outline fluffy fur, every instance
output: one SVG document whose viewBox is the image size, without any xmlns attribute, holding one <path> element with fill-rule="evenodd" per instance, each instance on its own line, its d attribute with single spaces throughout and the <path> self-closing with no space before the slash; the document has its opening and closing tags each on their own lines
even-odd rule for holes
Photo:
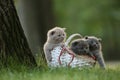
<svg viewBox="0 0 120 80">
<path fill-rule="evenodd" d="M 86 40 L 87 39 L 77 39 L 73 41 L 72 42 L 70 48 L 75 54 L 80 55 L 88 55 L 89 51 L 89 45 Z"/>
<path fill-rule="evenodd" d="M 56 27 L 48 31 L 47 36 L 47 40 L 45 44 L 44 45 L 44 51 L 47 62 L 50 62 L 52 59 L 51 54 L 51 50 L 57 46 L 64 46 L 64 41 L 66 37 L 65 28 Z"/>
<path fill-rule="evenodd" d="M 92 54 L 91 55 L 95 56 L 95 57 L 98 62 L 100 66 L 100 67 L 105 68 L 105 64 L 104 59 L 102 53 L 101 39 L 93 36 L 86 36 L 85 38 L 87 41 L 89 45 L 89 48 L 90 52 L 88 52 Z"/>
</svg>

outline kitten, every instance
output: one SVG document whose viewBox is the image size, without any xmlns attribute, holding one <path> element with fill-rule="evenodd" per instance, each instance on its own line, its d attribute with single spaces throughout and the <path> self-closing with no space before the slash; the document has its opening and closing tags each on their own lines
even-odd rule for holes
<svg viewBox="0 0 120 80">
<path fill-rule="evenodd" d="M 64 41 L 66 37 L 65 28 L 56 27 L 48 31 L 47 36 L 47 40 L 45 44 L 44 45 L 44 51 L 47 62 L 48 63 L 52 60 L 51 51 L 52 50 L 54 50 L 52 49 L 58 46 L 64 46 Z"/>
<path fill-rule="evenodd" d="M 85 38 L 87 41 L 89 45 L 90 52 L 88 53 L 91 53 L 94 57 L 95 55 L 95 57 L 98 62 L 100 66 L 101 67 L 105 69 L 105 64 L 104 59 L 102 53 L 101 39 L 93 36 L 86 36 Z"/>
<path fill-rule="evenodd" d="M 62 54 L 66 52 L 70 54 L 71 56 L 72 54 L 72 58 L 70 62 L 69 64 L 68 62 L 68 65 L 69 67 L 72 61 L 73 61 L 74 55 L 73 51 L 70 50 L 68 44 L 69 46 L 69 44 L 73 38 L 78 37 L 78 38 L 82 38 L 82 36 L 80 34 L 76 33 L 71 35 L 70 35 L 67 40 L 66 39 L 65 45 L 61 52 L 60 53 L 58 60 L 60 65 L 61 63 L 60 58 Z"/>
<path fill-rule="evenodd" d="M 84 38 L 80 39 L 77 39 L 71 42 L 71 44 L 70 48 L 75 54 L 80 55 L 88 55 L 89 51 L 89 45 L 86 41 L 86 39 L 82 39 Z"/>
</svg>

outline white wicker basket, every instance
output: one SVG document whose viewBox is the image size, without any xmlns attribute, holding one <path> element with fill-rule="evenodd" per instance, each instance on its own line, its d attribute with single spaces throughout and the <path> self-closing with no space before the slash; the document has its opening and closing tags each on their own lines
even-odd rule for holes
<svg viewBox="0 0 120 80">
<path fill-rule="evenodd" d="M 76 56 L 73 58 L 72 55 L 71 56 L 68 52 L 64 52 L 61 56 L 60 58 L 61 64 L 59 62 L 59 58 L 62 48 L 63 47 L 58 46 L 54 48 L 51 52 L 52 57 L 52 61 L 48 63 L 48 66 L 51 67 L 68 67 L 69 62 L 70 63 L 69 67 L 74 68 L 79 67 L 77 68 L 81 68 L 80 69 L 85 67 L 90 68 L 94 66 L 96 61 L 92 58 L 87 56 Z M 68 43 L 70 42 L 66 41 L 65 43 L 65 47 L 69 48 L 68 47 Z M 73 60 L 71 63 L 72 57 L 73 59 Z"/>
</svg>

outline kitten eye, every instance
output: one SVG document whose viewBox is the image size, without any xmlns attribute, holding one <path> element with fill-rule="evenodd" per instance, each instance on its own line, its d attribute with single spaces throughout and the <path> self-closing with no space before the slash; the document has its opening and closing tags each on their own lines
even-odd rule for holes
<svg viewBox="0 0 120 80">
<path fill-rule="evenodd" d="M 60 37 L 62 35 L 57 35 Z"/>
<path fill-rule="evenodd" d="M 92 44 L 95 42 L 91 41 Z"/>
<path fill-rule="evenodd" d="M 62 35 L 65 36 L 65 34 Z"/>
<path fill-rule="evenodd" d="M 96 44 L 98 44 L 97 41 Z"/>
</svg>

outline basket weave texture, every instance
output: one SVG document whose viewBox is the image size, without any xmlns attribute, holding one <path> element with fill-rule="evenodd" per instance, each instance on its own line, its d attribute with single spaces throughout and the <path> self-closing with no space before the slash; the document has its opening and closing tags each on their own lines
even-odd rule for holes
<svg viewBox="0 0 120 80">
<path fill-rule="evenodd" d="M 68 67 L 69 62 L 71 61 L 72 57 L 69 53 L 65 52 L 62 54 L 60 58 L 61 64 L 59 64 L 59 60 L 58 60 L 60 53 L 62 49 L 59 45 L 58 47 L 55 47 L 51 52 L 52 57 L 52 61 L 48 63 L 49 67 Z M 90 68 L 94 66 L 95 62 L 95 60 L 90 57 L 81 55 L 82 56 L 78 55 L 80 56 L 76 56 L 74 57 L 72 62 L 70 63 L 69 67 L 74 68 L 79 67 L 77 68 L 82 68 L 86 67 Z"/>
</svg>

